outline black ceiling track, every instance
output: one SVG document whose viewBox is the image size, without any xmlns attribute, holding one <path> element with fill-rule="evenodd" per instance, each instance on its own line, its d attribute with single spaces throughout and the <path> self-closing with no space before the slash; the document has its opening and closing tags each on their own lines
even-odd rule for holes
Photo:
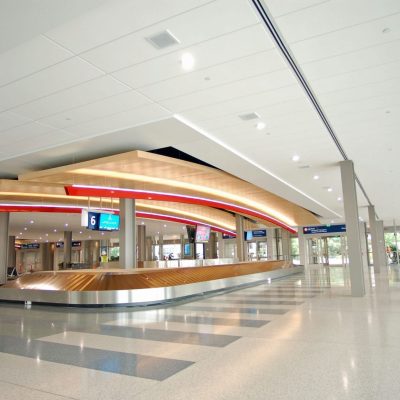
<svg viewBox="0 0 400 400">
<path fill-rule="evenodd" d="M 344 160 L 349 160 L 348 156 L 339 141 L 321 106 L 316 97 L 302 73 L 295 60 L 288 49 L 271 19 L 261 0 L 251 0 L 263 21 L 266 27 L 271 34 L 276 44 L 287 61 L 289 65 L 297 77 L 312 104 L 319 115 L 327 130 Z M 355 179 L 359 187 L 369 204 L 372 205 L 372 204 L 368 196 L 357 175 L 355 175 Z"/>
</svg>

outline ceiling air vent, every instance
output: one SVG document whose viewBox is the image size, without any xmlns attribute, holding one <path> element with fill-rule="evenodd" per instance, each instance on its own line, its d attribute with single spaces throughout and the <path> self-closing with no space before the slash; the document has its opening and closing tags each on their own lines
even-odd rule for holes
<svg viewBox="0 0 400 400">
<path fill-rule="evenodd" d="M 260 117 L 257 113 L 253 112 L 251 113 L 250 113 L 239 115 L 239 119 L 240 118 L 245 121 L 256 119 L 259 119 Z"/>
<path fill-rule="evenodd" d="M 166 30 L 164 31 L 163 31 L 148 37 L 146 37 L 146 40 L 150 42 L 155 48 L 159 49 L 163 49 L 170 46 L 175 45 L 180 43 L 178 39 L 174 37 L 172 33 L 170 31 Z"/>
</svg>

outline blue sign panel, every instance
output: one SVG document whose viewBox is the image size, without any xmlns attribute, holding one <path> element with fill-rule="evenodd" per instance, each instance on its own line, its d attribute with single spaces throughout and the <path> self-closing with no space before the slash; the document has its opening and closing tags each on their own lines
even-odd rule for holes
<svg viewBox="0 0 400 400">
<path fill-rule="evenodd" d="M 339 224 L 335 225 L 329 225 L 313 226 L 303 227 L 303 233 L 306 234 L 316 234 L 337 233 L 342 233 L 346 232 L 346 225 L 344 224 Z"/>
<path fill-rule="evenodd" d="M 89 212 L 88 215 L 88 229 L 95 230 L 99 230 L 99 227 L 100 213 L 93 212 Z"/>
<path fill-rule="evenodd" d="M 253 237 L 265 237 L 267 236 L 267 232 L 266 229 L 261 229 L 257 230 L 252 230 L 252 233 Z"/>
</svg>

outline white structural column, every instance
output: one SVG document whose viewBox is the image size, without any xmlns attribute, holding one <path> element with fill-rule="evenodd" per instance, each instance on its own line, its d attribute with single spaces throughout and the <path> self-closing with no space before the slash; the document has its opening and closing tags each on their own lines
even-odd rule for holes
<svg viewBox="0 0 400 400">
<path fill-rule="evenodd" d="M 387 266 L 387 259 L 385 242 L 384 235 L 384 224 L 382 220 L 377 220 L 376 224 L 377 230 L 377 234 L 378 250 L 380 254 L 381 266 Z"/>
<path fill-rule="evenodd" d="M 281 233 L 282 249 L 282 255 L 284 260 L 290 260 L 291 252 L 291 242 L 290 233 L 287 231 L 283 229 L 280 229 Z"/>
<path fill-rule="evenodd" d="M 366 223 L 364 222 L 360 222 L 359 226 L 360 234 L 360 239 L 362 255 L 363 264 L 364 266 L 368 266 L 368 257 L 367 238 L 367 234 Z"/>
<path fill-rule="evenodd" d="M 119 236 L 120 254 L 119 263 L 121 268 L 129 269 L 130 268 L 136 268 L 136 228 L 135 205 L 135 199 L 120 199 L 120 229 Z"/>
<path fill-rule="evenodd" d="M 8 246 L 9 216 L 9 212 L 0 212 L 0 284 L 5 284 L 7 280 L 7 272 L 8 250 Z"/>
<path fill-rule="evenodd" d="M 363 267 L 360 238 L 358 207 L 355 180 L 354 166 L 352 160 L 345 160 L 340 163 L 342 186 L 346 227 L 348 245 L 351 292 L 352 296 L 360 297 L 365 295 L 365 289 Z"/>
<path fill-rule="evenodd" d="M 8 259 L 7 263 L 7 267 L 16 267 L 16 260 L 15 241 L 15 236 L 9 236 L 8 243 L 8 255 L 7 259 Z"/>
<path fill-rule="evenodd" d="M 277 254 L 276 237 L 276 233 L 275 228 L 267 228 L 267 256 L 268 260 L 276 260 L 277 258 Z"/>
<path fill-rule="evenodd" d="M 64 265 L 64 269 L 68 267 L 70 267 L 72 256 L 72 231 L 64 231 L 64 249 L 63 247 L 64 255 L 64 259 L 63 263 Z"/>
<path fill-rule="evenodd" d="M 223 237 L 221 232 L 218 232 L 217 236 L 218 238 L 218 258 L 225 258 L 225 245 Z"/>
<path fill-rule="evenodd" d="M 300 265 L 301 265 L 305 266 L 307 263 L 307 250 L 306 245 L 307 245 L 305 236 L 303 232 L 303 227 L 299 225 L 298 230 L 299 250 Z"/>
<path fill-rule="evenodd" d="M 371 240 L 373 260 L 374 272 L 379 274 L 381 265 L 384 265 L 384 261 L 383 261 L 381 253 L 379 250 L 379 239 L 378 226 L 377 221 L 375 217 L 375 210 L 374 206 L 368 206 L 369 221 L 370 229 Z"/>
<path fill-rule="evenodd" d="M 138 225 L 137 228 L 137 241 L 138 253 L 137 257 L 138 261 L 146 261 L 146 226 L 144 225 Z"/>
<path fill-rule="evenodd" d="M 235 216 L 236 220 L 236 243 L 237 250 L 236 252 L 239 262 L 245 260 L 244 244 L 245 246 L 244 237 L 244 229 L 243 218 L 240 214 L 236 214 Z"/>
</svg>

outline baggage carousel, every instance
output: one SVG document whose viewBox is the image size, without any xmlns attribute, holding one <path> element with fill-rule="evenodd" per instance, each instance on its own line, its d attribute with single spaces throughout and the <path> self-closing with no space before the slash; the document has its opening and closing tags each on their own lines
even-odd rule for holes
<svg viewBox="0 0 400 400">
<path fill-rule="evenodd" d="M 25 275 L 8 283 L 0 288 L 0 301 L 24 302 L 28 304 L 36 303 L 56 305 L 101 307 L 110 306 L 142 306 L 160 304 L 190 297 L 261 283 L 304 271 L 303 267 L 294 265 L 286 261 L 266 261 L 262 262 L 249 262 L 234 264 L 213 266 L 159 269 L 108 269 L 65 271 L 44 271 Z"/>
</svg>

